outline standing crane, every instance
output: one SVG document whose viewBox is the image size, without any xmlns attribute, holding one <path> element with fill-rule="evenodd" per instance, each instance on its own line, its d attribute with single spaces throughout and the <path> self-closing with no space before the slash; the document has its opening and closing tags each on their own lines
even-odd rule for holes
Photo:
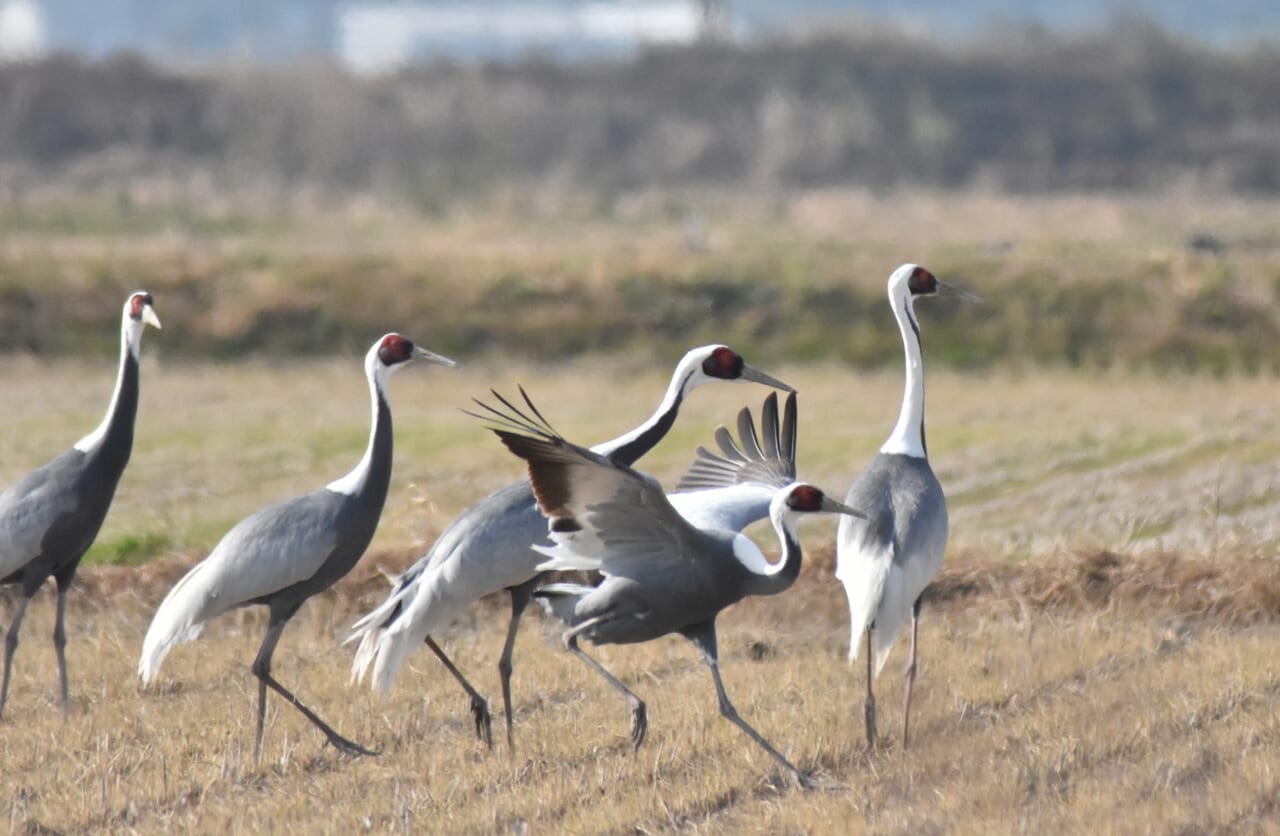
<svg viewBox="0 0 1280 836">
<path fill-rule="evenodd" d="M 851 623 L 850 662 L 856 661 L 864 632 L 867 652 L 867 694 L 864 709 L 868 748 L 875 748 L 876 710 L 872 679 L 880 672 L 901 629 L 909 606 L 912 613 L 911 652 L 905 675 L 903 746 L 908 746 L 911 693 L 917 669 L 918 626 L 924 590 L 941 568 L 948 534 L 948 519 L 944 493 L 928 462 L 924 422 L 924 386 L 920 329 L 913 307 L 915 299 L 943 291 L 973 301 L 981 301 L 971 294 L 945 284 L 921 266 L 906 263 L 895 270 L 888 280 L 888 297 L 902 335 L 906 358 L 905 392 L 900 415 L 891 435 L 851 487 L 845 501 L 866 512 L 867 518 L 842 517 L 838 525 L 836 575 L 844 586 L 848 599 Z"/>
<path fill-rule="evenodd" d="M 234 608 L 256 604 L 268 607 L 268 630 L 251 670 L 260 683 L 254 757 L 260 758 L 267 688 L 274 690 L 318 728 L 335 748 L 346 754 L 378 754 L 341 736 L 271 676 L 271 659 L 286 624 L 309 597 L 330 587 L 350 571 L 373 538 L 388 491 L 393 459 L 393 429 L 386 387 L 389 376 L 417 359 L 452 367 L 456 362 L 417 346 L 405 336 L 393 333 L 380 338 L 367 353 L 364 363 L 372 405 L 372 427 L 365 455 L 350 473 L 318 490 L 256 512 L 231 528 L 206 559 L 192 568 L 167 595 L 155 615 L 146 635 L 138 671 L 145 685 L 153 680 L 165 655 L 176 644 L 196 638 L 207 620 Z"/>
<path fill-rule="evenodd" d="M 467 693 L 477 735 L 491 747 L 491 720 L 487 703 L 431 637 L 457 619 L 468 605 L 486 595 L 506 589 L 511 599 L 511 615 L 499 663 L 508 745 L 513 748 L 510 688 L 513 649 L 521 617 L 542 577 L 537 565 L 544 559 L 532 549 L 534 544 L 547 544 L 547 522 L 538 507 L 528 478 L 495 491 L 466 510 L 443 531 L 429 551 L 400 577 L 388 599 L 353 625 L 348 642 L 360 639 L 352 670 L 352 680 L 358 682 L 371 673 L 371 685 L 386 695 L 410 653 L 425 642 Z M 709 345 L 688 351 L 676 367 L 662 401 L 650 418 L 628 433 L 592 449 L 622 464 L 632 464 L 655 446 L 670 430 L 687 395 L 700 385 L 715 381 L 756 382 L 789 392 L 792 388 L 746 363 L 738 353 L 723 345 Z"/>
<path fill-rule="evenodd" d="M 570 583 L 550 583 L 533 594 L 569 628 L 562 637 L 567 649 L 607 680 L 632 706 L 632 741 L 638 749 L 647 731 L 647 711 L 642 700 L 578 645 L 581 636 L 596 644 L 635 644 L 677 632 L 699 648 L 712 674 L 721 714 L 755 741 L 803 787 L 815 785 L 737 713 L 724 688 L 719 671 L 715 621 L 720 612 L 748 595 L 775 595 L 792 586 L 800 571 L 802 553 L 794 528 L 799 515 L 817 512 L 861 516 L 860 511 L 834 500 L 812 485 L 795 483 L 774 490 L 768 512 L 782 545 L 782 559 L 771 565 L 751 539 L 736 531 L 692 525 L 673 506 L 656 480 L 606 456 L 568 442 L 551 427 L 525 395 L 531 417 L 502 398 L 507 411 L 486 407 L 502 426 L 493 429 L 509 450 L 527 461 L 531 481 L 542 512 L 548 516 L 552 547 L 534 547 L 550 559 L 539 565 L 539 570 L 597 570 L 604 578 L 595 586 Z"/>
<path fill-rule="evenodd" d="M 98 535 L 131 452 L 139 394 L 139 359 L 141 336 L 148 324 L 160 329 L 151 294 L 140 290 L 130 295 L 123 308 L 120 365 L 110 405 L 101 424 L 67 451 L 25 477 L 0 494 L 0 584 L 21 585 L 21 598 L 5 639 L 3 682 L 0 686 L 0 717 L 7 699 L 13 655 L 17 647 L 20 627 L 32 597 L 51 575 L 57 584 L 56 622 L 53 637 L 59 671 L 61 704 L 65 713 L 69 700 L 65 653 L 65 621 L 66 595 L 81 559 Z"/>
</svg>

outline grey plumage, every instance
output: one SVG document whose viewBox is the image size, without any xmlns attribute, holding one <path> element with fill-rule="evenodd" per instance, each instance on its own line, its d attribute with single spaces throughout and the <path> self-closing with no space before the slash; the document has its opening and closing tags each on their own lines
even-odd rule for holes
<svg viewBox="0 0 1280 836">
<path fill-rule="evenodd" d="M 485 595 L 505 590 L 510 594 L 511 614 L 499 663 L 508 745 L 513 746 L 510 686 L 514 644 L 523 613 L 543 575 L 536 567 L 542 558 L 532 547 L 546 544 L 546 520 L 539 511 L 527 478 L 497 490 L 467 509 L 446 528 L 428 552 L 399 578 L 387 600 L 354 624 L 348 641 L 360 641 L 352 666 L 353 682 L 369 676 L 373 687 L 386 694 L 411 652 L 425 644 L 442 662 L 467 693 L 477 735 L 491 746 L 491 721 L 487 703 L 431 637 L 463 615 L 467 607 Z M 593 448 L 622 463 L 634 463 L 660 441 L 670 429 L 686 396 L 701 384 L 718 381 L 751 381 L 789 391 L 790 387 L 750 366 L 728 346 L 710 345 L 689 350 L 676 366 L 663 398 L 654 414 L 632 431 Z"/>
<path fill-rule="evenodd" d="M 913 309 L 914 299 L 944 290 L 971 298 L 977 298 L 939 282 L 932 274 L 915 264 L 905 264 L 893 272 L 888 283 L 889 299 L 901 332 L 906 360 L 906 382 L 899 420 L 885 444 L 852 485 L 845 501 L 866 512 L 866 519 L 841 518 L 837 534 L 837 576 L 846 589 L 851 623 L 850 660 L 857 660 L 861 636 L 865 635 L 867 650 L 867 696 L 864 709 L 868 746 L 875 746 L 875 701 L 872 682 L 882 667 L 910 609 L 912 616 L 912 639 L 904 693 L 903 743 L 908 742 L 911 694 L 917 667 L 918 625 L 923 591 L 941 568 L 948 534 L 948 519 L 944 493 L 929 464 L 924 423 L 924 388 L 920 331 Z"/>
<path fill-rule="evenodd" d="M 393 436 L 391 414 L 385 391 L 387 376 L 416 358 L 451 366 L 454 362 L 422 349 L 398 334 L 387 334 L 370 349 L 365 360 L 373 411 L 369 444 L 359 464 L 348 475 L 318 490 L 253 513 L 231 529 L 205 560 L 195 566 L 166 596 L 147 631 L 138 671 L 145 684 L 153 680 L 167 652 L 178 643 L 196 638 L 206 621 L 233 608 L 254 604 L 268 607 L 268 630 L 251 670 L 260 682 L 254 759 L 260 757 L 267 687 L 271 688 L 297 708 L 342 752 L 353 754 L 377 754 L 341 736 L 271 676 L 271 659 L 285 625 L 309 597 L 327 588 L 351 571 L 375 532 L 387 494 L 392 466 Z"/>
<path fill-rule="evenodd" d="M 139 391 L 138 355 L 142 332 L 147 324 L 159 327 L 150 293 L 140 291 L 130 295 L 122 312 L 120 369 L 109 409 L 99 428 L 47 464 L 24 477 L 0 494 L 0 583 L 21 586 L 21 599 L 5 639 L 3 681 L 0 685 L 0 717 L 7 699 L 13 656 L 17 646 L 20 628 L 31 598 L 50 576 L 58 586 L 54 640 L 59 672 L 61 704 L 66 710 L 69 696 L 65 657 L 65 617 L 66 595 L 82 557 L 97 537 L 131 454 Z"/>
<path fill-rule="evenodd" d="M 858 514 L 810 485 L 793 483 L 773 490 L 769 513 L 783 546 L 783 560 L 771 565 L 753 542 L 736 531 L 696 528 L 672 505 L 655 479 L 597 453 L 567 442 L 546 423 L 526 396 L 527 413 L 504 401 L 507 410 L 490 409 L 501 426 L 494 429 L 507 448 L 528 462 L 530 477 L 540 507 L 550 519 L 550 536 L 556 546 L 538 549 L 551 558 L 539 567 L 544 570 L 594 569 L 604 576 L 597 585 L 549 584 L 533 594 L 570 628 L 564 635 L 565 646 L 625 695 L 632 709 L 632 740 L 638 748 L 648 728 L 645 703 L 578 646 L 580 636 L 596 644 L 641 642 L 678 632 L 698 646 L 712 674 L 721 712 L 766 751 L 803 786 L 812 782 L 739 716 L 725 692 L 719 672 L 715 619 L 722 610 L 749 595 L 772 595 L 789 588 L 799 573 L 802 556 L 794 528 L 796 514 L 819 511 Z M 748 432 L 743 444 L 752 445 L 755 432 Z"/>
</svg>

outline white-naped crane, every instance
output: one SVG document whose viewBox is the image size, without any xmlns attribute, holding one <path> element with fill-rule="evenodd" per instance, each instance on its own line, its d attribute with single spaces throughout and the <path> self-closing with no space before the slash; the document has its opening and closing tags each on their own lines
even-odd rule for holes
<svg viewBox="0 0 1280 836">
<path fill-rule="evenodd" d="M 391 333 L 376 341 L 363 361 L 372 403 L 372 427 L 365 455 L 350 473 L 320 489 L 254 513 L 230 529 L 206 559 L 191 569 L 168 594 L 155 614 L 145 639 L 138 671 L 144 683 L 152 682 L 166 653 L 179 642 L 196 639 L 205 622 L 222 613 L 248 604 L 268 607 L 268 629 L 251 670 L 260 683 L 254 757 L 260 758 L 268 686 L 309 719 L 341 753 L 352 754 L 378 754 L 341 736 L 271 676 L 271 659 L 285 625 L 309 597 L 330 587 L 353 568 L 374 535 L 388 491 L 393 459 L 393 425 L 386 387 L 389 376 L 417 359 L 452 367 L 456 362 L 420 347 L 402 335 Z"/>
<path fill-rule="evenodd" d="M 881 670 L 910 608 L 912 615 L 911 651 L 905 674 L 903 746 L 908 746 L 911 693 L 917 670 L 918 627 L 924 589 L 941 568 L 948 534 L 948 519 L 944 493 L 928 462 L 924 417 L 924 385 L 920 328 L 913 307 L 915 299 L 944 292 L 972 301 L 981 301 L 974 295 L 941 282 L 931 272 L 915 264 L 903 264 L 888 279 L 889 300 L 901 332 L 906 356 L 906 383 L 901 412 L 893 432 L 849 490 L 846 501 L 867 513 L 867 518 L 842 517 L 837 530 L 837 576 L 846 590 L 851 618 L 850 661 L 856 661 L 864 634 L 867 652 L 867 693 L 864 710 L 868 748 L 876 746 L 876 711 L 872 680 Z"/>
<path fill-rule="evenodd" d="M 803 554 L 794 527 L 800 514 L 823 512 L 859 516 L 860 512 L 833 499 L 814 486 L 796 482 L 774 490 L 768 512 L 782 545 L 782 559 L 771 565 L 753 541 L 738 531 L 694 526 L 671 505 L 658 481 L 606 456 L 568 442 L 553 429 L 524 394 L 528 414 L 501 397 L 503 408 L 487 406 L 495 432 L 511 451 L 528 462 L 530 477 L 540 507 L 548 519 L 552 547 L 534 547 L 548 557 L 539 570 L 595 570 L 603 575 L 599 584 L 551 583 L 535 591 L 534 596 L 569 628 L 563 637 L 565 646 L 627 698 L 632 710 L 632 741 L 638 748 L 647 731 L 647 712 L 642 700 L 578 645 L 581 637 L 595 644 L 639 643 L 677 632 L 694 643 L 710 668 L 721 714 L 755 741 L 803 787 L 815 784 L 740 716 L 724 689 L 719 670 L 715 621 L 720 612 L 748 595 L 775 595 L 791 587 L 799 573 Z"/>
<path fill-rule="evenodd" d="M 12 659 L 18 643 L 20 626 L 32 597 L 51 575 L 57 586 L 56 620 L 53 636 L 59 673 L 61 706 L 65 712 L 70 701 L 65 656 L 65 598 L 81 559 L 98 535 L 131 454 L 139 394 L 139 356 L 142 333 L 147 325 L 161 328 L 150 292 L 140 291 L 131 294 L 123 307 L 121 331 L 121 360 L 110 405 L 101 424 L 67 451 L 0 493 L 0 584 L 21 586 L 21 597 L 5 639 L 3 682 L 0 686 L 0 718 L 3 712 L 9 690 Z"/>
<path fill-rule="evenodd" d="M 491 720 L 487 703 L 431 637 L 458 619 L 469 605 L 487 595 L 506 590 L 511 597 L 511 615 L 499 663 L 508 745 L 513 748 L 510 688 L 513 649 L 521 617 L 543 575 L 537 568 L 543 557 L 533 550 L 533 544 L 547 545 L 547 520 L 540 512 L 528 479 L 522 479 L 486 496 L 461 514 L 442 532 L 428 552 L 400 576 L 387 600 L 354 624 L 348 642 L 359 640 L 351 676 L 354 683 L 371 674 L 371 685 L 386 695 L 411 652 L 424 643 L 440 660 L 468 694 L 477 736 L 491 746 Z M 792 388 L 746 363 L 738 353 L 725 345 L 709 345 L 689 350 L 677 365 L 660 405 L 644 423 L 627 433 L 592 449 L 622 464 L 633 464 L 656 445 L 670 430 L 685 399 L 697 386 L 716 381 L 755 382 L 788 392 Z"/>
</svg>

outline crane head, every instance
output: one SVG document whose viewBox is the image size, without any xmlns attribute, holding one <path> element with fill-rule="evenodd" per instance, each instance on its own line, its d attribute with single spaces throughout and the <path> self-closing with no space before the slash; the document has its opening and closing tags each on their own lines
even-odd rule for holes
<svg viewBox="0 0 1280 836">
<path fill-rule="evenodd" d="M 974 294 L 938 280 L 932 272 L 920 265 L 908 263 L 901 266 L 890 276 L 889 283 L 890 295 L 905 293 L 907 301 L 912 301 L 917 297 L 941 294 L 955 296 L 967 301 L 980 303 L 982 300 Z"/>
<path fill-rule="evenodd" d="M 748 364 L 737 352 L 725 345 L 709 345 L 690 351 L 677 369 L 677 374 L 682 375 L 685 382 L 685 392 L 703 383 L 719 380 L 735 382 L 757 382 L 787 392 L 795 392 L 794 388 Z M 693 364 L 692 370 L 684 371 L 685 364 Z"/>
<path fill-rule="evenodd" d="M 789 511 L 800 513 L 838 513 L 866 519 L 866 515 L 860 511 L 837 501 L 815 486 L 804 483 L 796 483 L 782 490 L 782 500 Z"/>
<path fill-rule="evenodd" d="M 138 291 L 130 295 L 125 307 L 126 315 L 134 322 L 152 326 L 158 329 L 162 327 L 159 319 L 154 310 L 154 301 L 152 295 L 146 291 Z"/>
<path fill-rule="evenodd" d="M 397 333 L 389 333 L 380 339 L 373 349 L 379 363 L 388 370 L 395 370 L 415 360 L 422 360 L 453 368 L 458 364 L 452 359 L 434 353 L 414 344 L 412 340 Z"/>
<path fill-rule="evenodd" d="M 154 310 L 152 294 L 145 291 L 137 291 L 130 295 L 123 308 L 122 325 L 123 337 L 131 354 L 137 359 L 140 348 L 141 336 L 147 324 L 157 328 L 161 328 L 160 320 Z"/>
</svg>

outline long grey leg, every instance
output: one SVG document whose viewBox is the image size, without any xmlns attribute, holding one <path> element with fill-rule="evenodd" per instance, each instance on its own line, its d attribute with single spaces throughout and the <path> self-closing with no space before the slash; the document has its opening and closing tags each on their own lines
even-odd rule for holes
<svg viewBox="0 0 1280 836">
<path fill-rule="evenodd" d="M 718 652 L 714 622 L 683 633 L 702 651 L 705 661 L 711 672 L 716 690 L 721 714 L 743 731 L 781 765 L 785 768 L 802 788 L 811 788 L 816 786 L 812 779 L 798 769 L 740 716 L 728 697 L 722 682 L 718 666 Z"/>
<path fill-rule="evenodd" d="M 271 659 L 289 616 L 277 619 L 273 612 L 272 619 L 260 650 L 252 665 L 252 671 L 259 680 L 259 703 L 255 744 L 255 762 L 260 759 L 265 709 L 266 688 L 270 687 L 296 708 L 323 733 L 334 747 L 345 754 L 376 755 L 380 753 L 365 748 L 341 736 L 271 676 Z"/>
<path fill-rule="evenodd" d="M 917 668 L 918 625 L 922 606 L 922 598 L 917 598 L 913 606 L 913 615 L 910 654 L 910 658 L 905 674 L 906 678 L 904 702 L 903 745 L 904 751 L 907 747 L 909 738 L 909 725 L 911 696 Z"/>
<path fill-rule="evenodd" d="M 594 625 L 600 619 L 596 618 L 582 623 L 564 634 L 563 640 L 567 649 L 585 662 L 625 696 L 631 706 L 632 712 L 632 720 L 631 739 L 637 751 L 647 734 L 647 709 L 645 703 L 620 681 L 609 672 L 598 662 L 578 646 L 578 634 Z"/>
<path fill-rule="evenodd" d="M 433 652 L 464 689 L 470 698 L 470 709 L 474 719 L 476 736 L 485 741 L 488 747 L 492 749 L 491 730 L 491 718 L 487 702 L 483 696 L 478 693 L 444 652 L 429 635 L 424 642 Z"/>
<path fill-rule="evenodd" d="M 62 710 L 65 714 L 69 706 L 69 697 L 68 680 L 65 656 L 66 637 L 64 624 L 65 620 L 66 598 L 70 580 L 65 584 L 59 581 L 57 585 L 57 593 L 56 616 L 53 638 L 57 659 L 60 681 L 60 690 Z"/>
<path fill-rule="evenodd" d="M 2 718 L 10 682 L 12 658 L 18 644 L 19 629 L 32 596 L 24 595 L 19 602 L 17 610 L 5 638 L 5 647 L 3 677 L 3 682 L 0 686 L 0 718 Z"/>
<path fill-rule="evenodd" d="M 874 749 L 876 737 L 876 704 L 873 689 L 874 666 L 873 659 L 873 638 L 874 626 L 869 626 L 866 631 L 866 656 L 867 694 L 864 709 L 867 743 L 869 751 Z"/>
<path fill-rule="evenodd" d="M 522 615 L 532 598 L 532 592 L 543 576 L 539 575 L 529 582 L 509 589 L 511 596 L 511 616 L 504 646 L 498 665 L 501 682 L 508 743 L 510 750 L 514 751 L 512 724 L 512 706 L 510 692 L 510 682 L 512 671 L 511 661 L 516 637 Z"/>
</svg>

